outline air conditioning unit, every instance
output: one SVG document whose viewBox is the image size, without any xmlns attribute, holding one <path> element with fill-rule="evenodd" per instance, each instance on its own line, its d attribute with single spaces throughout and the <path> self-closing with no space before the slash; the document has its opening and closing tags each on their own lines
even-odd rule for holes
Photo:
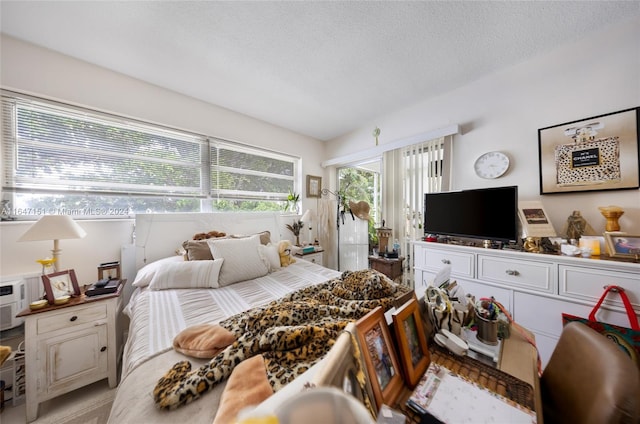
<svg viewBox="0 0 640 424">
<path fill-rule="evenodd" d="M 19 326 L 24 321 L 23 318 L 16 318 L 16 315 L 27 307 L 26 296 L 26 288 L 23 280 L 18 280 L 0 283 L 0 331 L 7 330 Z"/>
</svg>

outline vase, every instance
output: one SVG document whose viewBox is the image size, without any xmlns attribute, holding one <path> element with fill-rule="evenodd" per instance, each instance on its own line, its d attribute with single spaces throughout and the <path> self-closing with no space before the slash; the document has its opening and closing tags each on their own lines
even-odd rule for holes
<svg viewBox="0 0 640 424">
<path fill-rule="evenodd" d="M 618 221 L 620 217 L 624 214 L 624 210 L 617 206 L 607 206 L 605 207 L 599 207 L 600 213 L 607 219 L 606 224 L 605 231 L 610 232 L 620 231 L 620 226 Z"/>
</svg>

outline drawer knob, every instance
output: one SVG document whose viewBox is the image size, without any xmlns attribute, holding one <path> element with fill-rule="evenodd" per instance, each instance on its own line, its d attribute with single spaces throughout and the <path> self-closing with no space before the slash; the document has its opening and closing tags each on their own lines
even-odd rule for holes
<svg viewBox="0 0 640 424">
<path fill-rule="evenodd" d="M 519 275 L 519 272 L 516 270 L 510 270 L 508 269 L 504 272 L 508 275 L 515 276 Z"/>
<path fill-rule="evenodd" d="M 101 347 L 100 351 L 103 352 L 107 350 L 107 348 L 108 347 L 104 346 L 102 347 Z"/>
<path fill-rule="evenodd" d="M 451 263 L 450 260 L 446 259 L 442 259 L 441 262 L 445 264 L 449 264 Z"/>
<path fill-rule="evenodd" d="M 78 318 L 78 317 L 74 315 L 74 316 L 71 317 L 70 320 L 72 322 L 77 320 Z"/>
</svg>

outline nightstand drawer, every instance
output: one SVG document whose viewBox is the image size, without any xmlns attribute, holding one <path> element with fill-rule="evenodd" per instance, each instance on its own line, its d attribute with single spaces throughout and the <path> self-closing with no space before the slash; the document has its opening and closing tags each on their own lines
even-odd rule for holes
<svg viewBox="0 0 640 424">
<path fill-rule="evenodd" d="M 74 307 L 61 309 L 60 312 L 49 313 L 44 316 L 37 318 L 37 334 L 44 334 L 62 329 L 69 329 L 73 327 L 95 322 L 97 320 L 106 320 L 107 316 L 107 309 L 105 303 L 95 303 L 97 304 L 84 307 Z"/>
</svg>

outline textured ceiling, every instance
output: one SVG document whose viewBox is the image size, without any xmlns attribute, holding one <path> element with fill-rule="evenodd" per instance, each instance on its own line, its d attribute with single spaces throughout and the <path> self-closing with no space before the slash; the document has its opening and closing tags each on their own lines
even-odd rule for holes
<svg viewBox="0 0 640 424">
<path fill-rule="evenodd" d="M 640 15 L 640 1 L 516 2 L 447 1 L 332 2 L 94 1 L 4 1 L 0 3 L 1 31 L 9 35 L 199 99 L 323 140 L 331 139 L 371 122 L 377 117 L 406 107 L 473 81 L 493 71 L 512 65 L 630 17 Z"/>
</svg>

